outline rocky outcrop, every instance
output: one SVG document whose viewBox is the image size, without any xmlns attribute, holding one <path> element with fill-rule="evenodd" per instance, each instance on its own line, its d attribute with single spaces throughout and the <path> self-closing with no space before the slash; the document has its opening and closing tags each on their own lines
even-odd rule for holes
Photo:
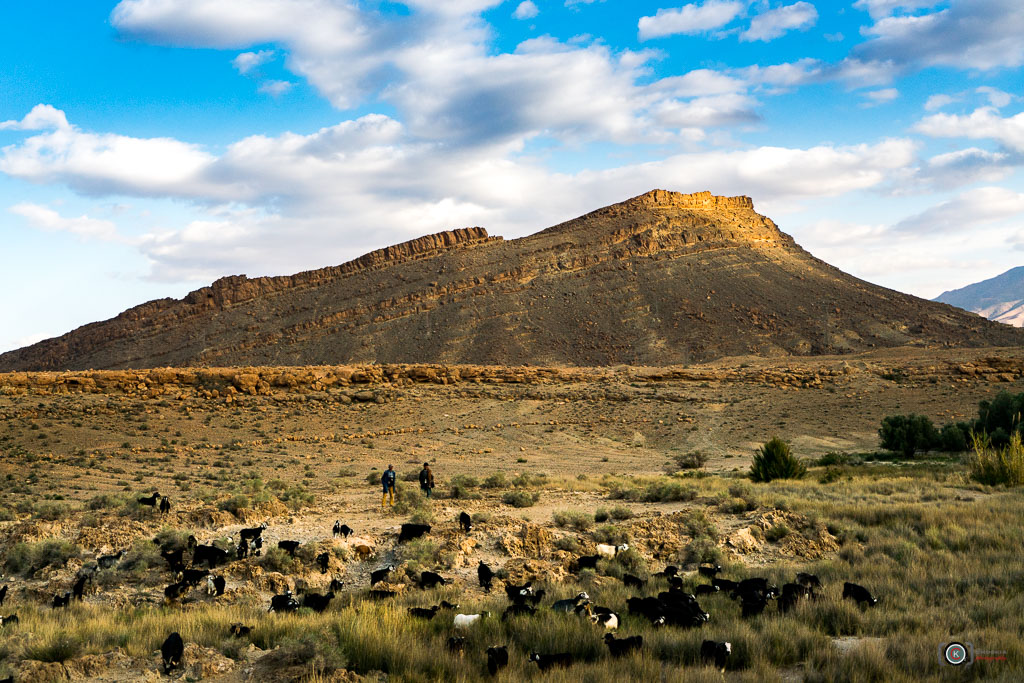
<svg viewBox="0 0 1024 683">
<path fill-rule="evenodd" d="M 943 304 L 929 302 L 860 281 L 808 255 L 768 218 L 755 212 L 750 197 L 719 197 L 706 192 L 687 194 L 656 190 L 510 242 L 489 236 L 483 228 L 452 230 L 377 250 L 348 263 L 289 276 L 252 278 L 240 275 L 223 278 L 178 300 L 164 299 L 143 304 L 107 321 L 90 324 L 63 336 L 0 355 L 0 370 L 110 369 L 170 366 L 331 365 L 358 363 L 412 363 L 585 366 L 690 364 L 730 355 L 791 356 L 850 353 L 891 346 L 1018 346 L 1024 334 Z M 245 395 L 269 390 L 251 377 L 238 377 L 234 389 Z"/>
</svg>

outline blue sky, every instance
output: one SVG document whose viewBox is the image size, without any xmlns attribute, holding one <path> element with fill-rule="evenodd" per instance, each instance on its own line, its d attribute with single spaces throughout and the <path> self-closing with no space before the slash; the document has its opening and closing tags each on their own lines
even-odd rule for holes
<svg viewBox="0 0 1024 683">
<path fill-rule="evenodd" d="M 1024 251 L 1024 78 L 1024 6 L 1017 0 L 850 0 L 841 2 L 714 0 L 699 2 L 588 0 L 133 0 L 66 2 L 11 4 L 0 23 L 0 283 L 0 350 L 16 348 L 160 297 L 178 297 L 225 274 L 283 274 L 340 263 L 375 248 L 439 230 L 478 224 L 510 239 L 652 189 L 744 194 L 810 252 L 864 279 L 929 298 L 1019 265 Z"/>
</svg>

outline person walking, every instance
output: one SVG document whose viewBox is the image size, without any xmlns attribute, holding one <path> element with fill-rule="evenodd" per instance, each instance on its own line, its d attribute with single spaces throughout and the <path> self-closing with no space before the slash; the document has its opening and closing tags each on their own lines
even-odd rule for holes
<svg viewBox="0 0 1024 683">
<path fill-rule="evenodd" d="M 431 491 L 435 486 L 433 474 L 429 467 L 429 464 L 425 462 L 423 468 L 419 474 L 419 481 L 421 489 L 427 498 L 431 498 Z"/>
<path fill-rule="evenodd" d="M 384 508 L 390 494 L 390 505 L 394 506 L 396 480 L 397 476 L 392 464 L 388 464 L 388 469 L 381 475 L 381 482 L 383 487 L 382 508 Z"/>
</svg>

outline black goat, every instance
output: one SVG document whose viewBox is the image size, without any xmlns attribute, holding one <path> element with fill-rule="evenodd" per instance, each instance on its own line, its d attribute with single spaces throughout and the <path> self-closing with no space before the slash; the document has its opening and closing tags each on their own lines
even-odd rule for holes
<svg viewBox="0 0 1024 683">
<path fill-rule="evenodd" d="M 401 525 L 400 533 L 397 541 L 400 543 L 418 538 L 430 532 L 432 526 L 428 524 L 418 524 L 406 523 Z"/>
<path fill-rule="evenodd" d="M 272 596 L 271 603 L 268 612 L 292 612 L 298 609 L 300 605 L 293 596 L 292 591 L 289 590 L 282 594 Z"/>
<path fill-rule="evenodd" d="M 644 580 L 634 575 L 627 573 L 622 575 L 622 580 L 625 587 L 630 588 L 643 589 L 647 582 Z"/>
<path fill-rule="evenodd" d="M 660 578 L 667 578 L 678 575 L 678 567 L 672 565 L 668 565 L 661 572 L 657 572 L 654 576 Z"/>
<path fill-rule="evenodd" d="M 97 557 L 97 563 L 100 569 L 109 569 L 115 566 L 120 559 L 124 556 L 124 549 L 117 552 L 118 553 Z"/>
<path fill-rule="evenodd" d="M 157 503 L 160 498 L 160 494 L 158 492 L 154 492 L 152 496 L 145 497 L 141 497 L 137 499 L 138 504 L 151 507 L 156 507 Z"/>
<path fill-rule="evenodd" d="M 188 584 L 183 582 L 179 582 L 168 585 L 164 590 L 165 598 L 169 601 L 174 601 L 180 599 L 191 588 Z"/>
<path fill-rule="evenodd" d="M 0 606 L 2 606 L 6 598 L 8 591 L 9 585 L 5 583 L 0 589 Z"/>
<path fill-rule="evenodd" d="M 695 595 L 706 595 L 715 593 L 719 592 L 719 587 L 712 585 L 701 584 L 696 586 L 695 591 Z"/>
<path fill-rule="evenodd" d="M 460 512 L 459 519 L 459 524 L 461 528 L 464 532 L 468 534 L 471 530 L 472 526 L 471 518 L 465 511 Z"/>
<path fill-rule="evenodd" d="M 316 561 L 320 567 L 321 574 L 325 574 L 328 572 L 330 557 L 330 553 L 325 551 L 316 557 Z"/>
<path fill-rule="evenodd" d="M 303 596 L 302 607 L 308 607 L 319 614 L 325 611 L 335 596 L 333 592 L 322 595 L 318 593 L 307 593 Z"/>
<path fill-rule="evenodd" d="M 459 636 L 452 636 L 448 638 L 446 645 L 449 651 L 453 653 L 457 654 L 461 657 L 464 653 L 465 643 L 465 637 Z"/>
<path fill-rule="evenodd" d="M 450 582 L 435 572 L 423 571 L 420 576 L 419 585 L 421 589 L 427 589 L 432 588 L 438 585 L 445 585 Z"/>
<path fill-rule="evenodd" d="M 167 638 L 161 646 L 161 652 L 163 663 L 164 673 L 167 674 L 176 668 L 181 665 L 184 651 L 184 644 L 179 632 L 173 632 Z"/>
<path fill-rule="evenodd" d="M 243 637 L 249 635 L 251 631 L 251 627 L 244 625 L 240 623 L 236 623 L 231 625 L 229 631 L 230 635 L 237 637 Z"/>
<path fill-rule="evenodd" d="M 512 616 L 531 616 L 535 614 L 537 610 L 533 606 L 522 603 L 515 603 L 506 608 L 501 619 L 504 620 Z"/>
<path fill-rule="evenodd" d="M 698 566 L 698 573 L 702 576 L 709 578 L 714 578 L 723 568 L 719 565 L 715 565 L 711 566 Z"/>
<path fill-rule="evenodd" d="M 821 588 L 821 583 L 819 577 L 815 575 L 801 572 L 796 574 L 796 583 L 809 588 Z"/>
<path fill-rule="evenodd" d="M 571 653 L 540 654 L 533 651 L 529 657 L 529 661 L 536 662 L 541 672 L 545 671 L 555 666 L 567 667 L 573 664 L 573 657 Z"/>
<path fill-rule="evenodd" d="M 487 594 L 491 591 L 494 574 L 493 570 L 486 564 L 480 560 L 477 570 L 478 579 L 480 587 L 482 587 Z"/>
<path fill-rule="evenodd" d="M 178 578 L 180 582 L 192 587 L 198 586 L 200 582 L 211 573 L 205 569 L 187 569 L 179 573 Z"/>
<path fill-rule="evenodd" d="M 183 549 L 179 548 L 175 550 L 162 551 L 161 555 L 167 562 L 170 570 L 176 574 L 184 570 L 185 566 L 183 559 Z"/>
<path fill-rule="evenodd" d="M 290 540 L 284 540 L 277 543 L 277 547 L 286 552 L 289 556 L 294 558 L 296 550 L 302 544 L 298 541 Z"/>
<path fill-rule="evenodd" d="M 505 589 L 508 599 L 514 601 L 518 599 L 521 594 L 533 594 L 532 581 L 529 581 L 522 585 L 506 584 Z"/>
<path fill-rule="evenodd" d="M 15 613 L 5 616 L 0 616 L 0 627 L 5 627 L 11 625 L 17 624 L 19 621 L 19 616 Z"/>
<path fill-rule="evenodd" d="M 354 531 L 346 524 L 342 524 L 338 519 L 334 524 L 332 531 L 333 536 L 336 537 L 348 538 Z"/>
<path fill-rule="evenodd" d="M 370 583 L 371 587 L 385 580 L 390 572 L 394 571 L 395 567 L 392 563 L 387 566 L 377 570 L 372 571 L 370 575 Z"/>
<path fill-rule="evenodd" d="M 210 569 L 214 569 L 220 564 L 228 562 L 229 558 L 229 553 L 213 545 L 195 545 L 193 551 L 192 562 L 192 566 L 195 567 L 206 563 Z"/>
<path fill-rule="evenodd" d="M 620 657 L 642 648 L 643 638 L 639 635 L 618 639 L 612 633 L 606 633 L 604 637 L 604 641 L 607 646 L 612 657 Z"/>
<path fill-rule="evenodd" d="M 242 528 L 239 532 L 240 541 L 246 542 L 261 536 L 263 531 L 267 528 L 268 524 L 264 522 L 258 526 L 250 528 Z"/>
<path fill-rule="evenodd" d="M 701 658 L 707 665 L 713 661 L 716 668 L 720 670 L 724 670 L 731 652 L 731 643 L 727 642 L 718 642 L 711 640 L 703 640 L 701 647 Z"/>
<path fill-rule="evenodd" d="M 336 577 L 333 577 L 329 585 L 329 591 L 334 592 L 340 592 L 344 586 L 344 582 Z"/>
<path fill-rule="evenodd" d="M 171 509 L 171 505 L 168 497 L 162 497 L 159 507 L 160 514 L 165 514 L 169 513 Z"/>
<path fill-rule="evenodd" d="M 69 604 L 72 596 L 72 592 L 66 592 L 62 595 L 55 594 L 52 600 L 51 604 L 53 608 L 67 607 Z"/>
<path fill-rule="evenodd" d="M 582 556 L 577 559 L 575 565 L 575 571 L 578 572 L 583 569 L 589 568 L 590 569 L 596 569 L 597 562 L 601 559 L 601 555 L 592 555 L 590 556 Z"/>
<path fill-rule="evenodd" d="M 222 576 L 207 576 L 207 593 L 215 596 L 219 596 L 223 595 L 226 587 L 226 579 Z"/>
<path fill-rule="evenodd" d="M 81 601 L 83 598 L 84 589 L 87 582 L 91 581 L 91 577 L 88 575 L 81 575 L 72 587 L 72 594 L 75 599 Z"/>
<path fill-rule="evenodd" d="M 508 663 L 508 654 L 506 646 L 492 646 L 486 650 L 488 670 L 491 676 L 495 676 L 500 669 L 507 667 Z"/>
<path fill-rule="evenodd" d="M 555 612 L 571 612 L 575 610 L 577 606 L 589 600 L 589 595 L 585 592 L 580 592 L 575 597 L 554 602 L 551 607 Z"/>
<path fill-rule="evenodd" d="M 797 583 L 788 583 L 783 585 L 782 589 L 782 593 L 778 600 L 778 611 L 781 613 L 786 613 L 795 606 L 801 598 L 806 598 L 810 597 L 810 588 Z"/>
<path fill-rule="evenodd" d="M 459 604 L 454 604 L 449 602 L 443 599 L 438 606 L 442 609 L 449 610 L 455 610 L 459 608 Z"/>
<path fill-rule="evenodd" d="M 710 584 L 722 591 L 730 592 L 736 589 L 739 583 L 731 580 L 719 578 L 713 578 Z"/>
<path fill-rule="evenodd" d="M 370 590 L 368 594 L 371 599 L 378 600 L 393 598 L 397 595 L 397 591 L 376 589 L 374 590 Z"/>
<path fill-rule="evenodd" d="M 413 607 L 408 609 L 409 616 L 430 620 L 435 616 L 440 608 L 439 606 L 434 606 L 429 608 Z"/>
<path fill-rule="evenodd" d="M 862 586 L 848 582 L 844 582 L 843 599 L 849 598 L 857 602 L 859 606 L 865 603 L 869 606 L 877 605 L 878 599 L 872 596 L 868 590 Z"/>
</svg>

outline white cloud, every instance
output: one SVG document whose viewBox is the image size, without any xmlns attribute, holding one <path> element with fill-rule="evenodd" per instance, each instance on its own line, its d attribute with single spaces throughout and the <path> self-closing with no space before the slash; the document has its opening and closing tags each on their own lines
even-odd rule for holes
<svg viewBox="0 0 1024 683">
<path fill-rule="evenodd" d="M 540 13 L 535 3 L 530 0 L 523 0 L 516 8 L 513 14 L 513 17 L 521 20 L 534 18 Z"/>
<path fill-rule="evenodd" d="M 258 92 L 270 95 L 276 97 L 281 96 L 293 87 L 294 83 L 286 81 L 276 80 L 269 80 L 261 83 L 257 88 Z"/>
<path fill-rule="evenodd" d="M 12 120 L 0 122 L 0 130 L 6 129 L 17 130 L 61 130 L 70 128 L 64 112 L 48 104 L 38 104 L 24 117 L 20 121 Z"/>
<path fill-rule="evenodd" d="M 261 50 L 257 52 L 244 52 L 235 57 L 231 64 L 243 75 L 247 74 L 258 67 L 268 62 L 275 56 L 275 50 Z"/>
<path fill-rule="evenodd" d="M 802 0 L 797 3 L 769 10 L 758 15 L 753 18 L 749 29 L 740 34 L 740 41 L 761 41 L 768 42 L 783 35 L 790 30 L 805 30 L 811 27 L 816 23 L 818 16 L 817 9 L 810 3 Z"/>
<path fill-rule="evenodd" d="M 117 239 L 117 233 L 116 226 L 110 221 L 99 219 L 94 219 L 84 215 L 72 218 L 62 216 L 57 212 L 47 207 L 33 203 L 23 202 L 8 208 L 10 212 L 23 217 L 33 226 L 49 232 L 66 231 L 84 238 L 90 238 L 110 241 Z"/>
<path fill-rule="evenodd" d="M 678 34 L 694 35 L 719 28 L 729 23 L 744 10 L 744 5 L 740 2 L 721 0 L 707 0 L 702 4 L 688 4 L 676 9 L 659 9 L 654 16 L 645 16 L 640 18 L 638 24 L 640 41 Z"/>
<path fill-rule="evenodd" d="M 756 65 L 737 70 L 740 75 L 749 83 L 753 85 L 783 88 L 795 87 L 820 80 L 825 70 L 818 60 L 810 58 L 805 58 L 796 62 L 765 66 Z"/>
<path fill-rule="evenodd" d="M 861 31 L 871 39 L 855 48 L 854 55 L 869 61 L 891 61 L 901 67 L 945 66 L 960 69 L 991 69 L 1001 67 L 1017 67 L 1024 64 L 1024 42 L 1019 39 L 1024 33 L 1024 4 L 1016 0 L 951 0 L 948 8 L 920 15 L 890 16 L 881 13 L 873 25 Z M 937 3 L 913 4 L 917 6 L 930 6 Z"/>
<path fill-rule="evenodd" d="M 915 130 L 931 137 L 981 139 L 993 139 L 1005 147 L 1020 154 L 1024 154 L 1024 112 L 1008 118 L 1002 118 L 994 107 L 983 107 L 976 110 L 969 115 L 936 114 L 925 118 L 915 125 Z"/>
<path fill-rule="evenodd" d="M 929 97 L 924 106 L 925 110 L 930 111 L 934 111 L 942 108 L 956 101 L 954 97 L 944 94 L 937 94 Z"/>
<path fill-rule="evenodd" d="M 938 0 L 858 0 L 854 3 L 854 7 L 867 11 L 873 19 L 883 18 L 891 15 L 898 10 L 912 11 L 917 9 L 933 7 L 938 4 Z"/>
<path fill-rule="evenodd" d="M 899 91 L 895 87 L 862 93 L 863 95 L 869 102 L 867 103 L 873 106 L 893 101 L 899 97 Z"/>
<path fill-rule="evenodd" d="M 978 182 L 996 182 L 1003 179 L 1011 172 L 1013 161 L 1008 154 L 987 151 L 974 147 L 937 155 L 930 158 L 918 172 L 917 179 L 942 190 L 946 190 Z"/>
<path fill-rule="evenodd" d="M 986 95 L 990 103 L 993 107 L 1000 108 L 1007 106 L 1013 99 L 1010 94 L 998 89 L 988 86 L 977 87 L 976 92 L 980 94 Z"/>
<path fill-rule="evenodd" d="M 1005 188 L 997 187 L 982 187 L 960 195 L 901 221 L 894 226 L 896 230 L 927 234 L 948 232 L 969 233 L 973 227 L 1006 219 L 1024 214 L 1024 195 Z"/>
</svg>

